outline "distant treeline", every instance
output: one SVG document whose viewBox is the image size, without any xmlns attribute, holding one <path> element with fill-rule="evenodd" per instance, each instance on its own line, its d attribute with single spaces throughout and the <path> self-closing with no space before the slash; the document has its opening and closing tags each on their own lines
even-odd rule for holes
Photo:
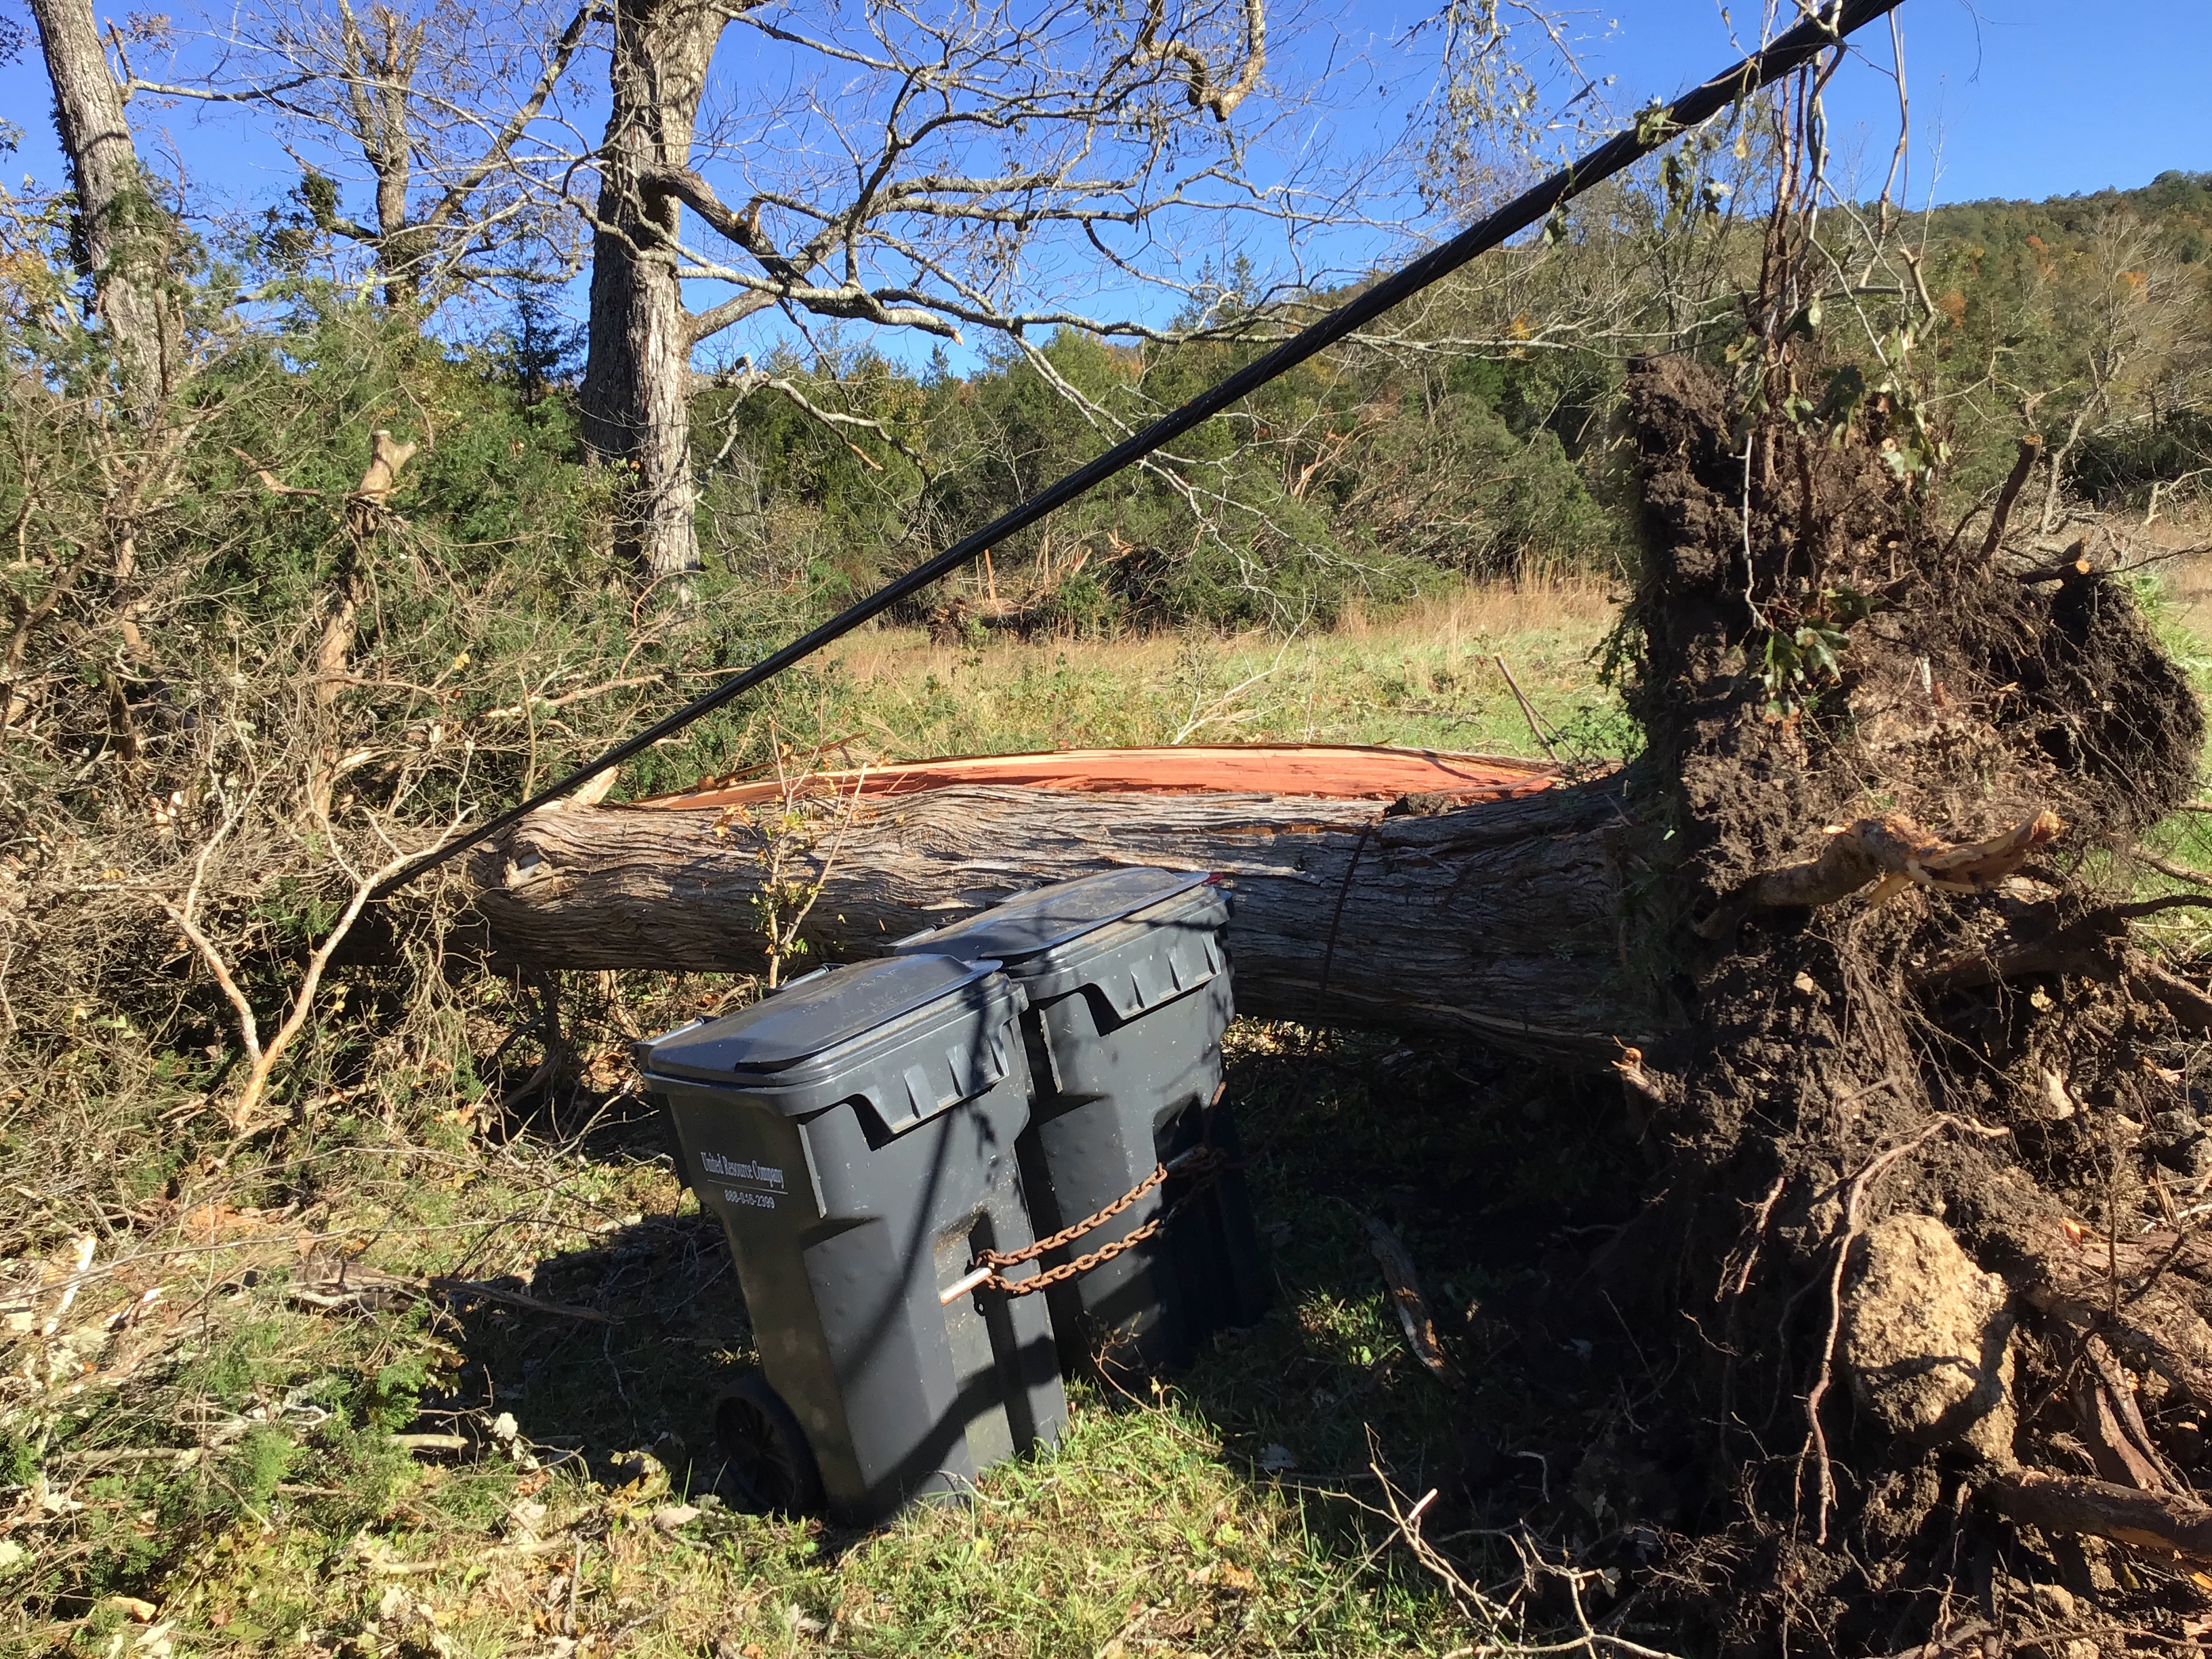
<svg viewBox="0 0 2212 1659">
<path fill-rule="evenodd" d="M 936 614 L 959 627 L 1087 631 L 1194 623 L 1223 626 L 1326 619 L 1352 596 L 1389 600 L 1439 582 L 1565 568 L 1618 569 L 1636 542 L 1615 448 L 1617 389 L 1632 351 L 1668 343 L 1649 263 L 1624 258 L 1617 199 L 1575 221 L 1572 245 L 1521 258 L 1515 281 L 1450 295 L 1404 341 L 1339 351 L 1279 381 L 1176 447 L 1004 549 Z M 1261 349 L 1220 340 L 1119 347 L 1063 331 L 1034 362 L 1006 346 L 963 375 L 939 358 L 917 373 L 864 348 L 742 366 L 696 402 L 692 442 L 702 481 L 700 541 L 709 564 L 753 584 L 833 603 L 971 530 Z M 2038 477 L 2031 510 L 2074 499 L 2155 508 L 2212 479 L 2212 175 L 2167 172 L 2146 187 L 2031 203 L 1976 202 L 1903 218 L 1895 234 L 1920 250 L 1919 278 L 1935 310 L 1932 406 L 1952 447 L 1947 489 L 1963 498 L 2002 477 L 2023 430 L 2041 429 L 2057 471 Z M 466 356 L 495 383 L 537 404 L 537 421 L 561 427 L 578 343 L 535 307 Z M 1844 293 L 1826 303 L 1819 320 L 1832 357 L 1879 373 L 1875 344 L 1853 315 L 1866 296 Z M 1724 357 L 1741 325 L 1711 298 L 1675 342 Z M 1753 234 L 1743 228 L 1723 264 L 1747 258 Z"/>
</svg>

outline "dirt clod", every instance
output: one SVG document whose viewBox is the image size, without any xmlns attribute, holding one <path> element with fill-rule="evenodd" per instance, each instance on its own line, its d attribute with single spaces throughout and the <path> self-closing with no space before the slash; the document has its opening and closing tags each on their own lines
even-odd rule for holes
<svg viewBox="0 0 2212 1659">
<path fill-rule="evenodd" d="M 1959 1443 L 1992 1462 L 2008 1463 L 2016 1422 L 2010 1344 L 2014 1322 L 2002 1279 L 1978 1270 L 1941 1219 L 1926 1214 L 1899 1214 L 1870 1229 L 1854 1249 L 1853 1280 L 1846 1296 L 1843 1350 L 1855 1398 L 1892 1432 L 1926 1448 Z"/>
</svg>

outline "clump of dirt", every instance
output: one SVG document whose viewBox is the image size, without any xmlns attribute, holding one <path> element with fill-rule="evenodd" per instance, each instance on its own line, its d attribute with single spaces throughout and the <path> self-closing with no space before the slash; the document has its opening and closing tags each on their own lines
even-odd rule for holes
<svg viewBox="0 0 2212 1659">
<path fill-rule="evenodd" d="M 1903 471 L 1881 399 L 1841 431 L 1742 413 L 1728 380 L 1688 359 L 1639 365 L 1628 394 L 1646 511 L 1648 562 L 1632 612 L 1646 648 L 1630 698 L 1650 744 L 1630 794 L 1646 834 L 1635 865 L 1670 909 L 1678 1036 L 1623 1067 L 1649 1125 L 1656 1171 L 1640 1217 L 1593 1256 L 1575 1310 L 1532 1316 L 1530 1348 L 1609 1325 L 1604 1358 L 1650 1388 L 1638 1459 L 1705 1468 L 1701 1504 L 1658 1522 L 1669 1535 L 1623 1607 L 1676 1607 L 1729 1649 L 1874 1652 L 2006 1630 L 2049 1638 L 2057 1601 L 2002 1586 L 2063 1585 L 2080 1630 L 2124 1621 L 2175 1636 L 2212 1602 L 2168 1561 L 2098 1576 L 2087 1562 L 2118 1545 L 2011 1519 L 2024 1469 L 2083 1476 L 2151 1468 L 2130 1490 L 2179 1504 L 2204 1455 L 2198 1409 L 2212 1410 L 2212 1342 L 2191 1245 L 2158 1168 L 2212 1163 L 2188 1085 L 2189 1025 L 2212 1023 L 2200 991 L 2130 943 L 2125 915 L 2087 879 L 2194 791 L 2205 729 L 2195 699 L 2122 583 L 2096 573 L 2037 571 L 1936 520 Z M 2053 848 L 2006 881 L 1963 896 L 1911 884 L 1878 905 L 1856 897 L 1815 909 L 1751 908 L 1747 883 L 1818 856 L 1836 826 L 1899 813 L 1953 843 L 1979 841 L 2048 812 L 2067 826 Z"/>
<path fill-rule="evenodd" d="M 1960 841 L 1978 839 L 2045 808 L 2074 825 L 2076 842 L 2123 836 L 2170 811 L 2194 791 L 2203 721 L 2185 678 L 2160 647 L 2125 589 L 2100 576 L 2037 582 L 1979 555 L 1980 535 L 1954 537 L 1886 465 L 1881 411 L 1838 444 L 1827 432 L 1771 421 L 1740 435 L 1729 383 L 1690 360 L 1669 357 L 1643 365 L 1628 386 L 1645 498 L 1648 564 L 1635 603 L 1649 653 L 1632 700 L 1657 766 L 1680 792 L 1686 870 L 1715 893 L 1757 872 L 1808 854 L 1823 824 L 1881 807 L 1901 811 Z M 1843 635 L 1837 684 L 1802 689 L 1769 682 L 1763 653 L 1810 625 Z"/>
<path fill-rule="evenodd" d="M 1930 1214 L 1894 1214 L 1867 1230 L 1847 1256 L 1840 1352 L 1858 1407 L 1893 1436 L 1930 1448 L 1962 1444 L 1973 1454 L 1999 1465 L 2008 1459 L 2017 1424 L 2009 1342 L 2015 1322 L 2003 1280 L 1978 1270 L 1943 1222 Z"/>
</svg>

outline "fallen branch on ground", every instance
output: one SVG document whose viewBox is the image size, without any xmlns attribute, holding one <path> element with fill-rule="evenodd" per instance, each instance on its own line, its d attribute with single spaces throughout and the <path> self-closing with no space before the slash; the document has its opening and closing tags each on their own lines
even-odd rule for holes
<svg viewBox="0 0 2212 1659">
<path fill-rule="evenodd" d="M 1410 1347 L 1419 1364 L 1448 1386 L 1457 1388 L 1462 1380 L 1443 1350 L 1428 1304 L 1419 1287 L 1416 1270 L 1410 1254 L 1393 1230 L 1378 1218 L 1370 1217 L 1365 1220 L 1372 1250 L 1377 1260 Z"/>
</svg>

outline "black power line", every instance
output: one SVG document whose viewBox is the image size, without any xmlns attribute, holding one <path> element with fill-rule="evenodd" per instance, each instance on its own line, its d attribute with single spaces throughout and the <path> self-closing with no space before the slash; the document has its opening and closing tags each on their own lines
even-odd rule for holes
<svg viewBox="0 0 2212 1659">
<path fill-rule="evenodd" d="M 422 855 L 380 886 L 374 896 L 382 898 L 770 678 L 954 571 L 1353 332 L 1400 302 L 1551 215 L 1556 209 L 1761 88 L 1808 64 L 1822 52 L 1901 3 L 1901 0 L 1838 0 L 1752 55 L 1621 133 L 1183 404 L 1003 515 L 762 660 L 509 810 Z"/>
</svg>

